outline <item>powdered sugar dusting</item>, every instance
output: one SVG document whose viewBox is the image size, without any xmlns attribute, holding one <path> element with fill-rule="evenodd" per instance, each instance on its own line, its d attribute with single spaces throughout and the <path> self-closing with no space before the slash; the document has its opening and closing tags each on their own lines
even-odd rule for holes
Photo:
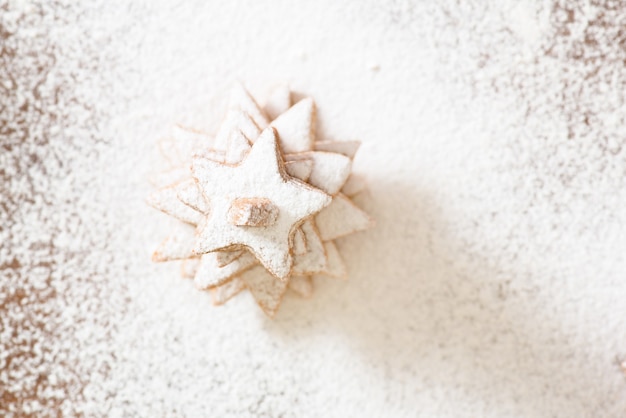
<svg viewBox="0 0 626 418">
<path fill-rule="evenodd" d="M 622 417 L 626 406 L 626 385 L 618 362 L 626 353 L 624 289 L 626 202 L 624 147 L 624 5 L 622 1 L 483 2 L 335 1 L 303 2 L 203 1 L 0 1 L 0 416 L 321 416 L 331 404 L 338 415 L 422 416 L 587 416 Z M 315 282 L 315 297 L 305 301 L 287 298 L 273 322 L 265 320 L 245 293 L 214 310 L 209 294 L 196 291 L 191 280 L 178 278 L 177 267 L 150 264 L 153 245 L 172 228 L 165 217 L 145 206 L 149 175 L 158 169 L 155 140 L 173 124 L 198 127 L 214 136 L 228 104 L 223 100 L 234 77 L 245 81 L 255 97 L 264 97 L 278 81 L 316 97 L 319 138 L 363 140 L 353 168 L 364 176 L 370 190 L 356 196 L 378 225 L 362 239 L 338 241 L 351 280 Z M 245 286 L 235 281 L 217 297 L 222 301 Z"/>
<path fill-rule="evenodd" d="M 116 331 L 116 323 L 123 313 L 126 295 L 124 287 L 110 282 L 111 277 L 122 277 L 125 264 L 113 262 L 110 250 L 111 236 L 120 223 L 109 215 L 107 209 L 107 187 L 102 176 L 102 153 L 109 145 L 101 123 L 108 100 L 97 99 L 104 93 L 104 80 L 89 76 L 92 71 L 109 71 L 98 50 L 103 39 L 75 36 L 76 24 L 83 12 L 69 2 L 0 2 L 0 197 L 0 416 L 18 416 L 81 415 L 81 401 L 88 397 L 90 382 L 107 380 L 116 354 L 108 342 Z M 96 395 L 106 409 L 105 393 Z"/>
</svg>

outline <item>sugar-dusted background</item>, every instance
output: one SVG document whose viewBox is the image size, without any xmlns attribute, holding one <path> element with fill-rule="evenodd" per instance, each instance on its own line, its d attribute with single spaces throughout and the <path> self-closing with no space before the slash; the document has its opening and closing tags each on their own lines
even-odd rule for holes
<svg viewBox="0 0 626 418">
<path fill-rule="evenodd" d="M 626 124 L 626 4 L 621 1 L 310 1 L 0 1 L 0 416 L 37 416 L 217 416 L 623 417 L 626 412 L 626 378 L 618 364 L 626 358 Z M 152 265 L 149 253 L 168 230 L 168 220 L 145 205 L 149 173 L 160 167 L 155 143 L 175 122 L 215 132 L 224 110 L 228 89 L 238 79 L 261 99 L 274 84 L 286 81 L 317 100 L 321 136 L 364 141 L 353 168 L 368 178 L 369 191 L 357 200 L 378 221 L 375 229 L 339 242 L 352 277 L 348 282 L 318 281 L 311 301 L 288 296 L 275 320 L 267 320 L 247 295 L 214 309 L 207 295 L 180 278 L 177 265 Z"/>
</svg>

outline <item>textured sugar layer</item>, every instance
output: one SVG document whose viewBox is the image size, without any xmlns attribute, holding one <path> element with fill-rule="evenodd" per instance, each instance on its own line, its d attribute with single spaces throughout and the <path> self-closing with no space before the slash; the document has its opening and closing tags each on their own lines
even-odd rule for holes
<svg viewBox="0 0 626 418">
<path fill-rule="evenodd" d="M 283 2 L 123 1 L 0 1 L 0 416 L 321 416 L 331 404 L 337 416 L 395 416 L 484 417 L 520 416 L 547 417 L 596 416 L 622 418 L 626 409 L 626 381 L 620 365 L 626 357 L 624 289 L 626 202 L 624 23 L 626 12 L 623 1 L 480 2 L 354 1 Z M 337 240 L 351 280 L 311 281 L 316 295 L 306 300 L 287 298 L 273 321 L 265 319 L 245 292 L 218 309 L 211 306 L 211 293 L 199 291 L 172 266 L 155 268 L 150 259 L 153 246 L 172 225 L 145 205 L 150 175 L 159 168 L 154 139 L 177 122 L 216 135 L 227 106 L 223 99 L 235 78 L 244 81 L 256 97 L 267 97 L 272 84 L 288 81 L 292 89 L 314 95 L 318 109 L 317 136 L 326 140 L 362 140 L 353 170 L 363 175 L 369 191 L 355 200 L 377 220 L 377 227 L 362 237 Z M 243 290 L 241 280 L 212 296 L 220 303 Z M 307 295 L 311 287 L 306 278 L 299 291 Z M 273 113 L 285 108 L 276 96 Z"/>
</svg>

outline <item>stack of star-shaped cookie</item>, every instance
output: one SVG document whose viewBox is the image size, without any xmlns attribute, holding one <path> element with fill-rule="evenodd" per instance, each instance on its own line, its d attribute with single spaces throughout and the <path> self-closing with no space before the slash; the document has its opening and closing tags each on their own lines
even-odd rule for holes
<svg viewBox="0 0 626 418">
<path fill-rule="evenodd" d="M 265 313 L 271 316 L 275 314 L 287 288 L 304 297 L 311 296 L 313 277 L 322 275 L 341 278 L 346 277 L 346 270 L 333 239 L 368 228 L 372 220 L 349 199 L 363 189 L 363 180 L 351 174 L 351 162 L 359 146 L 357 141 L 328 141 L 315 139 L 315 105 L 311 98 L 305 98 L 292 105 L 290 90 L 284 86 L 274 90 L 262 108 L 242 86 L 236 86 L 232 93 L 228 113 L 215 137 L 179 126 L 174 128 L 171 136 L 160 143 L 162 152 L 171 167 L 154 177 L 153 182 L 159 189 L 148 198 L 151 205 L 183 222 L 158 247 L 153 256 L 154 261 L 183 260 L 182 269 L 184 277 L 193 277 L 197 288 L 211 290 L 213 303 L 221 305 L 243 290 L 248 289 Z"/>
</svg>

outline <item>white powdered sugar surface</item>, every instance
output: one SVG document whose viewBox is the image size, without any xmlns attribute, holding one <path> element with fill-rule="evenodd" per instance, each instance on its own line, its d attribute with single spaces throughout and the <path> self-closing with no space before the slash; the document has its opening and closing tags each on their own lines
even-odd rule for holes
<svg viewBox="0 0 626 418">
<path fill-rule="evenodd" d="M 619 365 L 626 357 L 626 280 L 626 132 L 625 5 L 620 1 L 483 2 L 423 1 L 216 2 L 167 0 L 139 1 L 0 0 L 0 417 L 246 416 L 623 417 L 626 410 L 626 378 Z M 318 140 L 362 140 L 352 168 L 368 187 L 353 199 L 377 222 L 375 228 L 336 242 L 349 280 L 313 280 L 314 294 L 306 300 L 289 291 L 274 320 L 267 319 L 246 293 L 219 307 L 189 279 L 181 278 L 180 265 L 151 262 L 151 253 L 175 224 L 146 204 L 154 174 L 165 166 L 157 149 L 176 124 L 217 135 L 234 81 L 241 79 L 256 97 L 269 97 L 285 85 L 315 99 Z M 217 300 L 241 290 L 243 284 L 235 281 Z M 278 94 L 267 109 L 282 109 L 286 100 Z M 343 265 L 330 266 L 343 275 Z"/>
</svg>

